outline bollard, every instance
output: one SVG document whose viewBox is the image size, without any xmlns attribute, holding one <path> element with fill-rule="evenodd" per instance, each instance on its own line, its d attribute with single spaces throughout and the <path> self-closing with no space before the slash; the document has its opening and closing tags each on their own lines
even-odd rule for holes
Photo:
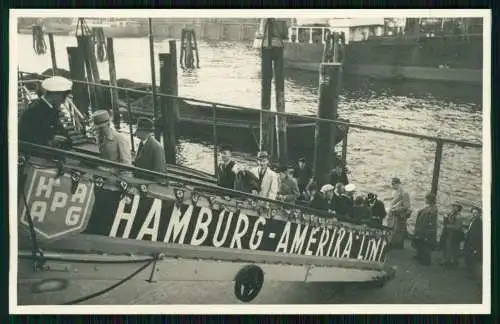
<svg viewBox="0 0 500 324">
<path fill-rule="evenodd" d="M 85 83 L 85 64 L 84 59 L 80 50 L 78 47 L 67 47 L 67 51 L 69 63 L 70 75 L 72 80 L 80 81 Z M 87 118 L 90 114 L 89 107 L 89 96 L 88 87 L 86 84 L 78 82 L 74 82 L 72 86 L 73 101 L 78 109 L 84 114 L 85 114 Z"/>
<path fill-rule="evenodd" d="M 112 87 L 117 87 L 116 73 L 116 69 L 114 57 L 114 53 L 113 38 L 109 37 L 107 39 L 107 44 L 106 48 L 108 61 L 110 79 L 109 81 L 111 86 L 110 90 L 111 104 L 113 112 L 113 122 L 117 130 L 121 129 L 120 128 L 120 115 L 118 95 L 118 90 Z"/>
<path fill-rule="evenodd" d="M 443 146 L 443 142 L 439 139 L 436 143 L 435 159 L 434 164 L 432 181 L 431 186 L 431 192 L 433 195 L 437 195 L 438 188 L 438 184 L 440 172 L 440 168 L 442 156 Z"/>
<path fill-rule="evenodd" d="M 316 180 L 318 188 L 329 182 L 329 174 L 333 166 L 333 158 L 335 151 L 335 137 L 336 125 L 325 121 L 318 121 L 316 126 L 314 160 L 314 176 Z M 317 117 L 326 119 L 335 120 L 337 115 L 337 102 L 340 89 L 341 68 L 341 64 L 337 63 L 322 63 L 320 69 L 320 92 L 319 105 Z"/>
<path fill-rule="evenodd" d="M 54 77 L 56 75 L 57 67 L 56 56 L 55 52 L 54 37 L 52 33 L 49 33 L 48 36 L 49 40 L 49 44 L 51 56 L 52 66 L 53 73 Z"/>
<path fill-rule="evenodd" d="M 174 114 L 174 106 L 173 104 L 175 99 L 163 97 L 161 99 L 162 120 L 163 140 L 166 162 L 170 164 L 176 164 L 176 120 Z M 163 94 L 167 94 L 172 95 L 173 90 L 172 65 L 172 54 L 168 53 L 159 53 L 160 71 L 160 92 Z"/>
</svg>

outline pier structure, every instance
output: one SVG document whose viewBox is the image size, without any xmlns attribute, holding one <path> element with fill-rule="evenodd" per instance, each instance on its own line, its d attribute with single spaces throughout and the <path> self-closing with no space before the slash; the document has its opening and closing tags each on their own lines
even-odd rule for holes
<svg viewBox="0 0 500 324">
<path fill-rule="evenodd" d="M 300 118 L 315 123 L 319 122 L 361 130 L 383 133 L 429 141 L 436 143 L 436 151 L 432 176 L 432 182 L 430 185 L 432 193 L 438 193 L 438 187 L 442 153 L 447 145 L 451 145 L 469 148 L 482 149 L 482 143 L 476 143 L 448 138 L 418 134 L 410 132 L 356 124 L 340 120 L 334 120 L 326 118 L 300 115 L 292 113 L 273 111 L 267 112 L 273 116 L 282 116 L 288 119 Z M 224 104 L 211 101 L 191 98 L 159 92 L 156 96 L 178 102 L 188 101 L 200 104 L 199 108 L 201 113 L 205 110 L 216 112 L 218 108 L 226 108 L 237 109 L 241 111 L 255 111 L 255 108 L 233 105 Z M 73 84 L 80 84 L 89 85 L 106 89 L 114 88 L 125 93 L 129 96 L 136 94 L 151 96 L 152 92 L 150 91 L 118 87 L 107 84 L 90 84 L 86 81 L 72 80 Z M 24 75 L 31 73 L 20 70 L 20 80 L 18 81 L 20 85 L 38 81 L 26 81 Z M 217 126 L 218 113 L 213 113 L 210 122 L 215 130 Z M 134 120 L 138 115 L 134 115 L 131 109 L 128 109 L 128 120 Z M 214 150 L 218 150 L 217 145 L 221 142 L 216 138 L 214 138 Z M 53 75 L 38 75 L 42 80 Z M 214 153 L 214 165 L 218 165 L 217 156 Z M 89 153 L 89 149 L 80 149 L 80 150 Z M 347 153 L 347 147 L 343 151 L 343 155 Z M 218 136 L 218 132 L 214 131 L 213 134 Z M 206 177 L 208 176 L 204 173 L 199 173 Z"/>
</svg>

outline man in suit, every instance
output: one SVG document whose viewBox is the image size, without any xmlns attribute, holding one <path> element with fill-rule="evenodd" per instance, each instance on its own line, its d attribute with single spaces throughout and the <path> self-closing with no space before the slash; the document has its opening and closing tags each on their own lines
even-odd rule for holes
<svg viewBox="0 0 500 324">
<path fill-rule="evenodd" d="M 298 164 L 294 171 L 294 177 L 296 178 L 301 196 L 302 199 L 305 199 L 306 195 L 306 188 L 310 181 L 312 177 L 312 171 L 310 167 L 306 164 L 305 157 L 304 159 L 303 157 L 298 160 Z"/>
<path fill-rule="evenodd" d="M 257 158 L 258 166 L 250 170 L 259 180 L 259 188 L 260 186 L 259 195 L 262 197 L 275 200 L 279 189 L 279 180 L 277 174 L 269 168 L 269 157 L 267 151 L 262 151 L 258 153 Z"/>
<path fill-rule="evenodd" d="M 154 137 L 154 125 L 152 120 L 147 118 L 139 118 L 138 120 L 135 134 L 141 141 L 139 145 L 134 163 L 135 167 L 146 169 L 152 171 L 164 173 L 166 172 L 166 163 L 164 150 L 162 146 Z"/>
<path fill-rule="evenodd" d="M 229 147 L 224 147 L 221 151 L 221 157 L 222 163 L 219 164 L 217 172 L 218 185 L 225 188 L 230 189 L 234 189 L 235 187 L 236 173 L 235 162 L 232 157 L 231 151 Z"/>
<path fill-rule="evenodd" d="M 479 272 L 477 269 L 481 267 L 482 253 L 482 226 L 481 209 L 474 207 L 471 209 L 472 214 L 472 218 L 470 223 L 466 231 L 463 250 L 465 255 L 465 262 L 468 279 L 476 279 Z"/>
<path fill-rule="evenodd" d="M 97 137 L 100 157 L 104 159 L 123 164 L 130 165 L 132 161 L 130 147 L 125 136 L 121 133 L 117 132 L 115 129 L 111 128 L 110 121 L 110 116 L 107 110 L 97 110 L 92 116 L 94 127 Z"/>
</svg>

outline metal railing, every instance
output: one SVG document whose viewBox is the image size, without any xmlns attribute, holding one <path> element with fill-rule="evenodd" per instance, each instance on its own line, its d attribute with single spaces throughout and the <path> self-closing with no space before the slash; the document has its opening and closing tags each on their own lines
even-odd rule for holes
<svg viewBox="0 0 500 324">
<path fill-rule="evenodd" d="M 436 146 L 431 191 L 436 195 L 441 163 L 443 148 L 445 144 L 456 145 L 461 147 L 482 148 L 482 143 L 475 143 L 462 140 L 419 134 L 403 131 L 364 125 L 347 122 L 338 120 L 334 120 L 299 114 L 273 111 L 266 111 L 266 114 L 293 118 L 299 118 L 305 121 L 318 122 L 325 122 L 350 128 L 389 134 L 435 142 Z M 218 160 L 217 147 L 218 143 L 217 138 L 217 107 L 220 106 L 231 109 L 259 111 L 259 109 L 237 105 L 221 103 L 189 97 L 179 96 L 163 93 L 122 87 L 76 80 L 71 80 L 72 82 L 101 87 L 120 90 L 124 91 L 127 99 L 127 113 L 129 116 L 129 122 L 133 117 L 133 113 L 128 98 L 130 93 L 144 94 L 150 96 L 155 96 L 153 100 L 157 97 L 161 97 L 181 101 L 188 101 L 208 105 L 211 107 L 207 107 L 199 106 L 200 109 L 212 109 L 212 116 L 214 164 L 214 169 L 217 173 Z M 50 75 L 46 75 L 24 72 L 20 71 L 19 74 L 21 78 L 26 74 L 43 78 L 53 77 Z M 134 150 L 131 124 L 129 126 L 131 135 L 132 150 Z M 17 84 L 22 84 L 27 82 L 20 79 Z"/>
</svg>

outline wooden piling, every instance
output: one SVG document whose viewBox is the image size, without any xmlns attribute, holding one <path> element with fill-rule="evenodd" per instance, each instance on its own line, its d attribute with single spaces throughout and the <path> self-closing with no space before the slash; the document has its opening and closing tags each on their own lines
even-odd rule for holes
<svg viewBox="0 0 500 324">
<path fill-rule="evenodd" d="M 431 192 L 433 195 L 437 195 L 438 188 L 438 184 L 440 172 L 440 168 L 442 157 L 443 146 L 443 142 L 439 139 L 436 143 L 435 159 L 434 164 L 432 181 L 431 188 Z"/>
<path fill-rule="evenodd" d="M 86 81 L 85 74 L 85 64 L 83 56 L 79 48 L 77 47 L 67 47 L 67 51 L 69 63 L 70 75 L 72 80 L 84 82 Z M 78 109 L 84 114 L 88 117 L 90 115 L 89 106 L 89 96 L 88 87 L 86 84 L 78 82 L 74 82 L 72 86 L 73 101 Z"/>
<path fill-rule="evenodd" d="M 162 122 L 163 138 L 163 143 L 165 151 L 166 162 L 170 164 L 176 164 L 176 128 L 175 115 L 173 109 L 174 105 L 173 104 L 174 99 L 171 98 L 161 97 Z M 160 71 L 160 92 L 163 94 L 168 94 L 172 95 L 174 90 L 174 85 L 172 75 L 172 54 L 168 53 L 159 53 Z"/>
<path fill-rule="evenodd" d="M 92 75 L 94 83 L 99 84 L 101 83 L 94 49 L 94 44 L 92 38 L 93 37 L 89 35 L 84 36 L 87 58 L 89 61 Z M 101 109 L 105 109 L 109 110 L 109 107 L 105 107 L 105 99 L 104 92 L 102 87 L 96 86 L 95 88 L 97 108 Z"/>
<path fill-rule="evenodd" d="M 268 37 L 269 42 L 267 47 L 263 46 L 261 50 L 261 102 L 260 125 L 260 138 L 259 149 L 268 151 L 271 155 L 273 154 L 274 132 L 274 126 L 273 128 L 274 120 L 273 115 L 268 112 L 271 110 L 271 87 L 273 74 L 272 59 L 272 48 L 271 37 Z M 272 29 L 272 22 L 268 21 L 266 27 L 267 31 Z"/>
<path fill-rule="evenodd" d="M 153 98 L 152 102 L 153 106 L 153 111 L 155 130 L 155 138 L 159 141 L 161 138 L 161 128 L 159 127 L 160 123 L 159 116 L 159 110 L 157 106 L 156 85 L 155 61 L 154 58 L 154 39 L 152 29 L 153 31 L 152 24 L 152 20 L 150 17 L 148 20 L 149 30 L 148 35 L 149 33 L 149 39 L 150 61 L 151 72 L 152 84 L 152 94 Z"/>
<path fill-rule="evenodd" d="M 350 127 L 346 126 L 346 130 L 342 141 L 342 157 L 341 155 L 342 162 L 344 166 L 348 164 L 346 162 L 347 158 L 347 150 L 348 136 L 349 128 Z M 348 119 L 347 122 L 349 122 Z"/>
<path fill-rule="evenodd" d="M 333 166 L 335 151 L 335 140 L 336 125 L 325 121 L 318 121 L 316 126 L 314 160 L 314 175 L 319 189 L 324 184 L 329 182 L 329 174 Z M 317 117 L 326 119 L 335 120 L 337 115 L 337 107 L 338 95 L 340 90 L 341 64 L 337 63 L 322 63 L 320 69 L 320 92 L 319 105 Z"/>
<path fill-rule="evenodd" d="M 52 33 L 49 33 L 48 36 L 49 40 L 49 44 L 51 57 L 52 67 L 53 75 L 55 75 L 57 70 L 57 64 L 55 51 L 54 38 Z"/>
<path fill-rule="evenodd" d="M 276 110 L 279 112 L 285 112 L 285 90 L 284 92 L 285 84 L 284 68 L 283 53 L 283 48 L 272 48 L 275 52 L 274 61 L 274 76 L 276 96 Z M 287 124 L 286 116 L 280 116 L 276 115 L 277 135 L 277 143 L 278 159 L 281 165 L 285 165 L 288 163 Z"/>
<path fill-rule="evenodd" d="M 114 57 L 114 53 L 113 38 L 109 37 L 107 39 L 107 44 L 106 48 L 108 61 L 109 71 L 109 77 L 110 75 L 109 81 L 111 86 L 115 87 L 117 86 L 116 71 L 115 61 Z M 118 90 L 115 88 L 110 88 L 110 93 L 111 103 L 113 114 L 113 122 L 116 129 L 120 130 L 120 115 L 118 95 Z"/>
<path fill-rule="evenodd" d="M 178 80 L 177 57 L 177 53 L 176 40 L 169 40 L 169 51 L 172 57 L 171 62 L 171 72 L 172 94 L 176 96 L 179 94 L 178 89 Z M 179 103 L 176 99 L 172 103 L 172 114 L 175 128 L 180 118 Z"/>
<path fill-rule="evenodd" d="M 90 105 L 91 109 L 90 113 L 97 110 L 98 108 L 97 100 L 96 87 L 93 83 L 95 83 L 93 77 L 91 64 L 88 58 L 88 50 L 86 44 L 85 36 L 80 35 L 76 36 L 77 40 L 78 48 L 84 62 L 87 77 L 87 81 L 92 84 L 89 84 L 90 100 Z"/>
</svg>

